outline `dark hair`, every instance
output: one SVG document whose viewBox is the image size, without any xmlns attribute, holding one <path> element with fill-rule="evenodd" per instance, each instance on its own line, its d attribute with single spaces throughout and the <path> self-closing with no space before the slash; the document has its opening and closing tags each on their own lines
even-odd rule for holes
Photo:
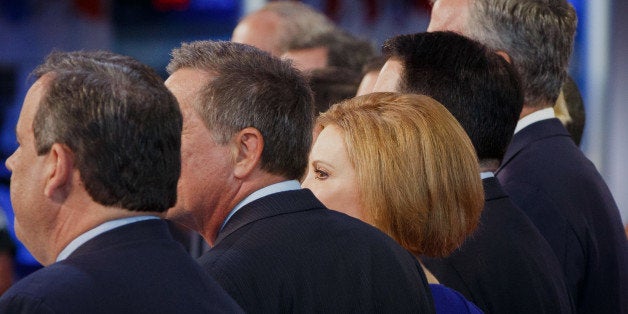
<svg viewBox="0 0 628 314">
<path fill-rule="evenodd" d="M 362 78 L 361 74 L 352 70 L 344 68 L 328 67 L 325 68 L 315 69 L 309 72 L 309 77 L 310 85 L 314 94 L 315 104 L 315 113 L 319 114 L 326 111 L 332 105 L 341 101 L 352 98 L 355 96 Z"/>
<path fill-rule="evenodd" d="M 54 143 L 64 144 L 72 150 L 76 159 L 76 165 L 86 190 L 93 200 L 106 206 L 114 206 L 136 211 L 163 212 L 175 204 L 178 178 L 180 174 L 180 143 L 182 119 L 176 99 L 165 87 L 161 78 L 150 68 L 131 58 L 103 51 L 91 52 L 52 52 L 32 74 L 37 78 L 50 73 L 52 78 L 41 101 L 33 123 L 36 150 L 39 155 L 49 152 Z"/>
<path fill-rule="evenodd" d="M 312 138 L 313 114 L 314 116 L 312 93 L 305 78 L 289 62 L 280 60 L 267 53 L 248 45 L 222 41 L 199 41 L 185 44 L 172 52 L 172 59 L 167 68 L 170 73 L 182 68 L 192 68 L 210 73 L 212 78 L 203 89 L 200 96 L 193 106 L 206 125 L 216 136 L 216 140 L 222 144 L 226 144 L 234 134 L 247 127 L 254 127 L 260 131 L 264 140 L 264 146 L 261 158 L 261 166 L 265 171 L 292 179 L 300 178 L 306 169 L 308 156 Z"/>
<path fill-rule="evenodd" d="M 403 63 L 403 71 L 400 81 L 399 91 L 429 95 L 440 102 L 456 117 L 470 137 L 480 160 L 494 159 L 501 160 L 511 139 L 523 105 L 523 97 L 520 80 L 514 68 L 500 56 L 478 42 L 452 32 L 433 32 L 398 36 L 386 41 L 383 48 L 384 54 L 388 57 Z"/>
</svg>

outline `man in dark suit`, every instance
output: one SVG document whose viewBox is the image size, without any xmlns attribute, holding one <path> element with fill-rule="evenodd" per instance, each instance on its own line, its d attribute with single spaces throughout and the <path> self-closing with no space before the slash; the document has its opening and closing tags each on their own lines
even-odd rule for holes
<svg viewBox="0 0 628 314">
<path fill-rule="evenodd" d="M 313 99 L 306 80 L 290 64 L 253 47 L 231 42 L 202 41 L 185 44 L 173 51 L 168 70 L 171 74 L 166 83 L 179 101 L 184 118 L 182 141 L 182 174 L 179 184 L 179 199 L 176 206 L 168 211 L 168 216 L 199 232 L 214 247 L 199 259 L 202 265 L 234 298 L 246 311 L 270 313 L 299 312 L 393 312 L 434 312 L 425 276 L 413 256 L 375 228 L 343 214 L 326 209 L 309 190 L 301 189 L 298 180 L 305 172 L 312 138 L 313 114 Z"/>
<path fill-rule="evenodd" d="M 511 198 L 529 217 L 552 247 L 563 269 L 568 289 L 580 313 L 625 313 L 628 309 L 628 245 L 623 232 L 618 208 L 603 179 L 593 165 L 574 144 L 566 130 L 555 117 L 553 109 L 565 77 L 572 50 L 577 21 L 576 12 L 567 0 L 536 1 L 528 0 L 436 0 L 428 30 L 450 30 L 459 32 L 477 40 L 498 51 L 515 66 L 521 77 L 524 94 L 524 103 L 512 142 L 496 175 Z"/>
<path fill-rule="evenodd" d="M 180 170 L 180 139 L 182 119 L 176 100 L 153 70 L 130 58 L 106 52 L 75 52 L 71 53 L 53 53 L 33 72 L 37 80 L 27 93 L 16 129 L 19 146 L 6 163 L 11 173 L 11 197 L 14 207 L 16 233 L 37 259 L 46 267 L 21 280 L 0 298 L 0 313 L 181 313 L 240 312 L 238 305 L 208 276 L 170 235 L 166 223 L 158 216 L 176 202 L 176 188 Z"/>
<path fill-rule="evenodd" d="M 477 152 L 485 191 L 485 205 L 478 228 L 456 251 L 446 258 L 421 258 L 425 265 L 441 283 L 459 291 L 487 313 L 569 313 L 573 310 L 557 259 L 548 244 L 531 222 L 509 199 L 492 173 L 497 169 L 510 140 L 523 103 L 523 98 L 519 78 L 514 68 L 498 55 L 479 43 L 452 32 L 435 32 L 397 36 L 385 42 L 383 51 L 388 60 L 382 69 L 374 87 L 375 91 L 396 91 L 429 95 L 442 103 L 461 124 L 468 134 Z"/>
</svg>

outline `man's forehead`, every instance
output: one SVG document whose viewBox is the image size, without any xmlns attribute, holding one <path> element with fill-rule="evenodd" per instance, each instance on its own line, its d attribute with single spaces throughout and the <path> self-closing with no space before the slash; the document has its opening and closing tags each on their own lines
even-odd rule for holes
<svg viewBox="0 0 628 314">
<path fill-rule="evenodd" d="M 403 65 L 401 61 L 394 59 L 389 59 L 384 65 L 381 70 L 376 82 L 373 88 L 373 92 L 395 92 L 397 91 L 403 70 Z"/>
</svg>

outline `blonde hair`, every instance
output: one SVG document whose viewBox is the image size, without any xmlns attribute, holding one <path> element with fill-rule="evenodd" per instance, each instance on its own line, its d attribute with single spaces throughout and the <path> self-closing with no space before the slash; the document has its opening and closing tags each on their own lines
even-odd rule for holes
<svg viewBox="0 0 628 314">
<path fill-rule="evenodd" d="M 391 93 L 373 93 L 336 104 L 318 118 L 317 123 L 320 130 L 328 125 L 337 126 L 343 133 L 349 159 L 356 171 L 359 191 L 367 222 L 372 224 L 390 236 L 415 255 L 446 256 L 461 244 L 477 225 L 484 202 L 484 197 L 477 158 L 471 141 L 454 117 L 439 103 L 428 96 Z"/>
</svg>

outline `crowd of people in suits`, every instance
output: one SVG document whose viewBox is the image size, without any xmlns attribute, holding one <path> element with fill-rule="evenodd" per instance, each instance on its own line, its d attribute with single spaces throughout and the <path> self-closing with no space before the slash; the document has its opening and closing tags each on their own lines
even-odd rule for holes
<svg viewBox="0 0 628 314">
<path fill-rule="evenodd" d="M 315 313 L 628 313 L 628 241 L 614 199 L 599 173 L 578 147 L 584 116 L 576 85 L 566 76 L 577 23 L 574 9 L 567 0 L 435 0 L 427 33 L 400 34 L 385 41 L 380 54 L 367 42 L 340 29 L 324 15 L 297 1 L 273 1 L 240 20 L 230 41 L 198 41 L 183 43 L 172 51 L 165 83 L 152 69 L 129 57 L 103 51 L 52 52 L 33 73 L 34 81 L 25 98 L 16 129 L 19 147 L 5 163 L 12 173 L 10 190 L 17 236 L 44 267 L 12 284 L 0 298 L 0 313 Z M 2 230 L 5 220 L 0 216 L 0 252 L 13 250 Z"/>
</svg>

